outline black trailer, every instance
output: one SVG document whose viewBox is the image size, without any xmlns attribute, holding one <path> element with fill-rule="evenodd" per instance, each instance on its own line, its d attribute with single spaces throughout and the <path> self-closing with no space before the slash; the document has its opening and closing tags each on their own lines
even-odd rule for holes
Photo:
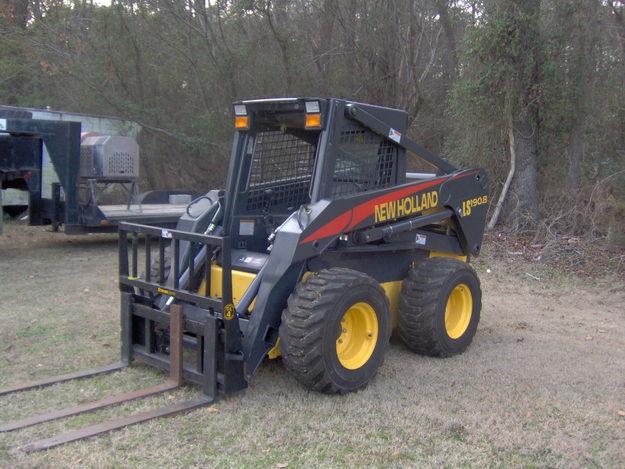
<svg viewBox="0 0 625 469">
<path fill-rule="evenodd" d="M 12 188 L 28 191 L 29 225 L 51 225 L 55 231 L 62 225 L 66 234 L 98 232 L 115 232 L 120 221 L 129 221 L 151 225 L 174 226 L 187 207 L 191 195 L 186 196 L 180 191 L 154 191 L 137 194 L 138 164 L 138 147 L 131 138 L 89 133 L 81 134 L 81 122 L 75 122 L 32 119 L 24 114 L 0 119 L 0 181 L 3 189 Z M 112 185 L 118 188 L 117 198 L 119 203 L 101 203 L 102 196 Z"/>
<path fill-rule="evenodd" d="M 29 135 L 15 134 L 4 133 L 0 125 L 0 190 L 0 224 L 0 234 L 2 234 L 2 228 L 3 214 L 1 208 L 3 206 L 2 193 L 4 189 L 16 189 L 22 191 L 32 191 L 36 192 L 38 190 L 37 177 L 39 173 L 40 149 L 41 147 L 37 139 Z"/>
</svg>

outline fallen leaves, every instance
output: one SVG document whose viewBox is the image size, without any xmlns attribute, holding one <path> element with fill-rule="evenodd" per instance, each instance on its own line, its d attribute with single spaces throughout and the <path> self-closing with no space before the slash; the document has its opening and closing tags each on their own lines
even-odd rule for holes
<svg viewBox="0 0 625 469">
<path fill-rule="evenodd" d="M 531 235 L 510 235 L 499 232 L 487 232 L 483 244 L 489 246 L 488 255 L 490 261 L 502 259 L 508 264 L 517 263 L 535 266 L 537 262 L 544 266 L 554 269 L 561 273 L 573 274 L 582 277 L 591 278 L 603 275 L 607 272 L 611 272 L 622 279 L 625 274 L 625 248 L 612 246 L 604 242 L 599 242 L 577 237 L 563 236 L 553 237 L 543 242 L 536 242 Z"/>
</svg>

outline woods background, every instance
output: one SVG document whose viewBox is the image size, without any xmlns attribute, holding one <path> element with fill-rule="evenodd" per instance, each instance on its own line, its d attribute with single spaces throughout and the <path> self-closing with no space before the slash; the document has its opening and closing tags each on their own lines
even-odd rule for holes
<svg viewBox="0 0 625 469">
<path fill-rule="evenodd" d="M 0 0 L 0 103 L 117 116 L 136 121 L 143 126 L 142 149 L 144 188 L 191 188 L 200 191 L 223 186 L 232 130 L 231 102 L 240 98 L 283 95 L 334 96 L 406 109 L 410 115 L 410 135 L 430 149 L 448 157 L 460 166 L 483 165 L 491 175 L 492 210 L 504 185 L 509 188 L 500 221 L 508 230 L 532 232 L 537 238 L 566 234 L 625 243 L 625 0 L 264 0 L 113 0 L 110 4 L 60 0 Z"/>
</svg>

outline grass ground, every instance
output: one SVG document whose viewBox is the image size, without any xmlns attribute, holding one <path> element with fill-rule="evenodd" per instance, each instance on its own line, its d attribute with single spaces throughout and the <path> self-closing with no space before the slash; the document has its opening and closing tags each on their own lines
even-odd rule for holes
<svg viewBox="0 0 625 469">
<path fill-rule="evenodd" d="M 536 264 L 506 262 L 489 256 L 487 245 L 485 254 L 477 264 L 484 290 L 482 321 L 472 346 L 463 355 L 444 360 L 415 356 L 395 339 L 377 377 L 364 391 L 344 396 L 326 396 L 304 391 L 277 361 L 264 363 L 247 392 L 218 401 L 216 405 L 168 419 L 157 420 L 93 439 L 33 454 L 24 454 L 18 448 L 27 441 L 198 394 L 193 386 L 173 393 L 0 436 L 0 467 L 57 467 L 61 466 L 118 467 L 212 467 L 409 466 L 488 466 L 625 467 L 625 290 L 622 282 L 611 276 L 589 281 L 565 276 Z M 8 223 L 0 243 L 0 387 L 50 375 L 109 363 L 118 359 L 118 294 L 116 282 L 116 247 L 114 235 L 72 237 Z M 161 382 L 164 377 L 150 368 L 138 366 L 113 374 L 0 398 L 0 422 L 26 416 Z"/>
</svg>

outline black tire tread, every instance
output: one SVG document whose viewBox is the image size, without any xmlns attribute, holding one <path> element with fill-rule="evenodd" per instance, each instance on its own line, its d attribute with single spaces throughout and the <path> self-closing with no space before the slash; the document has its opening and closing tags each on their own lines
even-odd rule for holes
<svg viewBox="0 0 625 469">
<path fill-rule="evenodd" d="M 411 350 L 419 354 L 438 357 L 448 357 L 452 355 L 437 336 L 435 324 L 442 286 L 447 278 L 459 270 L 466 269 L 476 278 L 479 286 L 479 279 L 474 269 L 467 263 L 455 259 L 440 257 L 424 259 L 416 264 L 404 280 L 398 306 L 398 321 L 397 328 L 399 337 Z"/>
<path fill-rule="evenodd" d="M 346 290 L 356 285 L 369 284 L 379 291 L 389 305 L 381 285 L 365 273 L 345 268 L 330 268 L 311 275 L 305 282 L 299 283 L 291 295 L 283 312 L 279 331 L 282 357 L 285 366 L 306 388 L 325 393 L 332 394 L 348 392 L 334 384 L 326 371 L 323 359 L 323 331 L 333 306 Z M 382 341 L 382 346 L 387 348 L 390 337 L 390 330 L 389 337 Z M 358 390 L 368 383 L 364 383 Z"/>
</svg>

